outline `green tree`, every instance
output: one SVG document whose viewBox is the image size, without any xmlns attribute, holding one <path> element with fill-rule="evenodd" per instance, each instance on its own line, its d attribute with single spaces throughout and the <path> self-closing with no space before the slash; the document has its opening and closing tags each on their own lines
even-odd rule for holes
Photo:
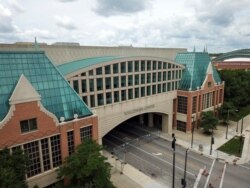
<svg viewBox="0 0 250 188">
<path fill-rule="evenodd" d="M 25 180 L 25 175 L 27 167 L 27 157 L 26 157 L 21 149 L 15 149 L 11 155 L 9 149 L 6 148 L 0 151 L 0 187 L 7 188 L 28 188 L 27 184 Z"/>
<path fill-rule="evenodd" d="M 102 147 L 92 140 L 86 140 L 76 148 L 75 152 L 66 158 L 63 165 L 60 167 L 58 172 L 59 178 L 65 177 L 68 183 L 65 187 L 83 188 L 87 187 L 92 188 L 113 188 L 114 186 L 110 180 L 111 174 L 110 176 L 111 166 L 106 160 L 107 158 L 100 154 Z"/>
<path fill-rule="evenodd" d="M 206 112 L 202 112 L 201 117 L 201 125 L 200 125 L 203 129 L 205 133 L 212 133 L 210 132 L 214 130 L 215 128 L 216 130 L 216 126 L 218 123 L 218 119 L 214 114 L 212 111 L 208 111 Z"/>
<path fill-rule="evenodd" d="M 237 116 L 236 111 L 236 109 L 233 103 L 229 102 L 224 102 L 222 106 L 220 107 L 219 111 L 220 117 L 226 125 L 228 123 L 227 121 L 229 117 L 229 116 L 233 115 L 231 116 Z"/>
</svg>

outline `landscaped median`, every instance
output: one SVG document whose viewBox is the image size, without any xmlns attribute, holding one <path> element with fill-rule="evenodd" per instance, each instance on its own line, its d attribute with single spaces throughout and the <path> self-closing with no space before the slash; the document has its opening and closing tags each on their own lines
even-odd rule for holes
<svg viewBox="0 0 250 188">
<path fill-rule="evenodd" d="M 241 157 L 242 151 L 244 144 L 244 139 L 246 139 L 242 136 L 236 136 L 234 137 L 217 149 L 225 153 L 227 153 L 231 155 L 234 155 L 238 157 Z"/>
</svg>

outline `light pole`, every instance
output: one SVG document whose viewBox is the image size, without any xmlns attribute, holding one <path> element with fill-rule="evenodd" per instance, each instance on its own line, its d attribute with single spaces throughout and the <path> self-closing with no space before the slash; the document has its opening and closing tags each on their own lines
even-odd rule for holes
<svg viewBox="0 0 250 188">
<path fill-rule="evenodd" d="M 176 187 L 175 186 L 175 144 L 176 140 L 175 135 L 176 134 L 172 133 L 172 138 L 173 138 L 172 142 L 173 156 L 173 175 L 172 184 L 172 188 Z"/>
<path fill-rule="evenodd" d="M 193 148 L 193 141 L 194 127 L 194 122 L 193 124 L 194 120 L 194 116 L 192 116 L 192 133 L 191 144 L 191 148 Z"/>
<path fill-rule="evenodd" d="M 184 173 L 184 177 L 181 181 L 181 183 L 183 187 L 184 188 L 186 187 L 186 171 L 187 161 L 188 149 L 189 151 L 188 147 L 186 150 L 185 159 Z"/>
<path fill-rule="evenodd" d="M 226 135 L 226 139 L 228 139 L 228 131 L 229 117 L 229 109 L 228 107 L 227 114 L 227 122 Z"/>
<path fill-rule="evenodd" d="M 211 140 L 210 153 L 211 156 L 212 154 L 212 146 L 214 143 L 213 130 L 212 128 Z"/>
<path fill-rule="evenodd" d="M 241 137 L 242 135 L 243 129 L 243 125 L 244 117 L 242 118 L 241 127 Z"/>
</svg>

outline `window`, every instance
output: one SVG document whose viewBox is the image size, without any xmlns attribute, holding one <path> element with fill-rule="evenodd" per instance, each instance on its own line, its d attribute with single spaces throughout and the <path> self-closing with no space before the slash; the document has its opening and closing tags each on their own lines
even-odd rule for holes
<svg viewBox="0 0 250 188">
<path fill-rule="evenodd" d="M 177 110 L 178 112 L 186 114 L 187 112 L 187 97 L 182 96 L 178 96 L 178 105 Z"/>
<path fill-rule="evenodd" d="M 105 66 L 105 74 L 110 74 L 110 65 L 106 65 L 108 66 Z"/>
<path fill-rule="evenodd" d="M 118 64 L 116 63 L 117 64 L 113 64 L 113 74 L 119 73 L 118 72 Z"/>
<path fill-rule="evenodd" d="M 168 80 L 171 80 L 171 71 L 168 71 Z"/>
<path fill-rule="evenodd" d="M 111 79 L 112 78 L 108 77 L 104 79 L 106 80 L 105 81 L 106 89 L 111 89 Z"/>
<path fill-rule="evenodd" d="M 37 123 L 36 118 L 34 118 L 32 119 L 20 121 L 21 132 L 24 133 L 32 131 L 37 130 Z"/>
<path fill-rule="evenodd" d="M 186 122 L 178 121 L 177 119 L 177 130 L 179 130 L 185 132 L 186 132 Z"/>
<path fill-rule="evenodd" d="M 86 87 L 87 89 L 86 84 L 86 80 L 85 79 L 81 81 L 82 87 L 82 91 L 83 93 L 87 91 Z"/>
<path fill-rule="evenodd" d="M 193 97 L 192 106 L 192 113 L 196 113 L 196 110 L 197 98 L 196 96 Z"/>
<path fill-rule="evenodd" d="M 73 89 L 78 93 L 79 93 L 79 89 L 78 80 L 73 80 Z"/>
<path fill-rule="evenodd" d="M 36 142 L 32 142 L 25 144 L 24 145 L 24 151 L 28 157 L 29 162 L 28 165 L 27 173 L 27 177 L 30 177 L 38 174 L 41 173 L 41 168 L 40 159 L 39 148 L 38 141 L 34 141 Z"/>
<path fill-rule="evenodd" d="M 86 126 L 88 127 L 84 127 L 80 128 L 80 136 L 81 142 L 82 142 L 87 139 L 92 139 L 92 126 Z"/>
<path fill-rule="evenodd" d="M 139 88 L 135 88 L 134 93 L 135 98 L 139 98 Z"/>
<path fill-rule="evenodd" d="M 86 76 L 86 72 L 82 73 L 81 72 L 81 76 Z"/>
<path fill-rule="evenodd" d="M 167 67 L 167 63 L 165 61 L 163 64 L 163 69 L 166 69 Z"/>
<path fill-rule="evenodd" d="M 158 82 L 162 81 L 161 80 L 161 72 L 158 72 Z"/>
<path fill-rule="evenodd" d="M 89 91 L 92 92 L 94 91 L 94 79 L 89 79 Z"/>
<path fill-rule="evenodd" d="M 126 87 L 126 76 L 121 76 L 121 87 Z"/>
<path fill-rule="evenodd" d="M 126 90 L 122 90 L 121 93 L 122 101 L 125 101 L 126 99 Z"/>
<path fill-rule="evenodd" d="M 151 70 L 151 61 L 147 61 L 147 69 L 148 71 Z"/>
<path fill-rule="evenodd" d="M 62 164 L 61 156 L 60 141 L 60 135 L 55 135 L 57 136 L 53 136 L 49 139 L 51 139 L 51 143 L 52 157 L 53 166 L 54 168 Z"/>
<path fill-rule="evenodd" d="M 139 61 L 135 61 L 134 64 L 134 71 L 137 72 L 139 71 Z"/>
<path fill-rule="evenodd" d="M 120 64 L 121 73 L 125 73 L 126 71 L 126 64 L 127 63 L 123 62 Z"/>
<path fill-rule="evenodd" d="M 111 104 L 112 102 L 112 97 L 111 92 L 107 92 L 106 95 L 106 104 Z"/>
<path fill-rule="evenodd" d="M 128 99 L 133 99 L 133 89 L 129 89 L 128 92 Z"/>
<path fill-rule="evenodd" d="M 104 104 L 103 98 L 103 94 L 102 93 L 97 95 L 98 105 L 99 106 Z"/>
<path fill-rule="evenodd" d="M 96 75 L 102 75 L 102 67 L 100 67 L 96 69 Z"/>
<path fill-rule="evenodd" d="M 141 71 L 145 71 L 145 61 L 141 61 Z"/>
<path fill-rule="evenodd" d="M 114 102 L 119 102 L 119 91 L 114 91 Z"/>
<path fill-rule="evenodd" d="M 166 83 L 163 83 L 162 92 L 166 92 L 167 91 L 166 88 Z"/>
<path fill-rule="evenodd" d="M 145 87 L 141 87 L 141 97 L 144 97 L 145 95 Z"/>
<path fill-rule="evenodd" d="M 133 75 L 128 75 L 128 86 L 132 86 L 133 84 Z"/>
<path fill-rule="evenodd" d="M 167 85 L 167 91 L 171 91 L 171 82 L 168 82 Z"/>
<path fill-rule="evenodd" d="M 87 96 L 83 96 L 82 99 L 87 106 L 88 104 L 88 100 Z"/>
<path fill-rule="evenodd" d="M 120 77 L 117 76 L 113 77 L 113 86 L 114 88 L 118 88 L 119 86 L 119 78 Z"/>
<path fill-rule="evenodd" d="M 159 70 L 162 69 L 162 62 L 158 62 L 158 68 Z"/>
<path fill-rule="evenodd" d="M 74 131 L 72 130 L 73 131 L 68 131 L 67 133 L 68 147 L 68 152 L 70 156 L 74 151 Z"/>
<path fill-rule="evenodd" d="M 139 75 L 137 75 L 139 74 L 135 75 L 134 82 L 135 85 L 139 85 Z"/>
<path fill-rule="evenodd" d="M 145 84 L 145 74 L 141 74 L 141 84 Z"/>
<path fill-rule="evenodd" d="M 208 82 L 208 87 L 210 88 L 212 84 L 211 82 Z"/>
<path fill-rule="evenodd" d="M 161 84 L 158 84 L 158 88 L 157 86 L 158 90 L 157 94 L 158 93 L 161 93 Z"/>
<path fill-rule="evenodd" d="M 166 71 L 164 71 L 163 74 L 163 81 L 164 81 L 168 80 L 166 78 Z"/>
<path fill-rule="evenodd" d="M 153 61 L 153 70 L 156 70 L 157 64 L 157 62 L 155 61 Z"/>
<path fill-rule="evenodd" d="M 93 70 L 90 70 L 89 72 L 89 76 L 92 76 L 93 74 Z"/>
<path fill-rule="evenodd" d="M 103 79 L 101 78 L 97 78 L 97 88 L 98 92 L 99 90 L 103 90 Z"/>
<path fill-rule="evenodd" d="M 156 73 L 153 73 L 153 82 L 156 82 Z"/>
<path fill-rule="evenodd" d="M 152 94 L 156 94 L 156 85 L 153 85 L 152 88 Z"/>
<path fill-rule="evenodd" d="M 90 95 L 90 105 L 91 107 L 95 107 L 95 95 Z"/>
<path fill-rule="evenodd" d="M 133 72 L 133 63 L 134 62 L 130 61 L 128 63 L 128 72 Z"/>
<path fill-rule="evenodd" d="M 147 83 L 150 83 L 151 81 L 151 73 L 147 73 Z"/>
<path fill-rule="evenodd" d="M 151 95 L 151 86 L 147 86 L 147 96 Z"/>
<path fill-rule="evenodd" d="M 42 139 L 41 141 L 42 157 L 43 161 L 43 165 L 44 171 L 46 171 L 50 169 L 51 169 L 50 160 L 50 154 L 49 149 L 48 138 L 44 138 L 46 139 Z"/>
</svg>

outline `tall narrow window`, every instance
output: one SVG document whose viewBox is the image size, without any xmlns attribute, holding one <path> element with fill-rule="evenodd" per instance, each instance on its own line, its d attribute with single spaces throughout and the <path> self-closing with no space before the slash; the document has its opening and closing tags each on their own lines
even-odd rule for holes
<svg viewBox="0 0 250 188">
<path fill-rule="evenodd" d="M 178 96 L 178 105 L 177 110 L 178 112 L 186 114 L 187 112 L 187 97 L 182 96 Z"/>
<path fill-rule="evenodd" d="M 83 93 L 87 91 L 86 80 L 85 79 L 81 81 L 82 87 L 82 91 Z"/>
<path fill-rule="evenodd" d="M 192 113 L 196 113 L 196 108 L 197 100 L 197 96 L 195 96 L 193 97 L 192 108 Z"/>
<path fill-rule="evenodd" d="M 67 133 L 68 147 L 68 152 L 70 156 L 74 151 L 74 131 L 72 130 L 73 131 L 68 131 Z"/>
<path fill-rule="evenodd" d="M 78 80 L 73 80 L 73 88 L 78 94 L 79 92 L 79 87 Z"/>
<path fill-rule="evenodd" d="M 51 143 L 52 157 L 53 166 L 54 168 L 62 164 L 61 153 L 60 139 L 60 135 L 55 135 L 57 136 L 53 136 L 49 139 L 51 139 Z"/>
<path fill-rule="evenodd" d="M 50 161 L 49 146 L 48 142 L 48 138 L 44 138 L 46 139 L 42 139 L 41 141 L 42 157 L 44 171 L 46 171 L 50 169 L 51 169 Z"/>
</svg>

